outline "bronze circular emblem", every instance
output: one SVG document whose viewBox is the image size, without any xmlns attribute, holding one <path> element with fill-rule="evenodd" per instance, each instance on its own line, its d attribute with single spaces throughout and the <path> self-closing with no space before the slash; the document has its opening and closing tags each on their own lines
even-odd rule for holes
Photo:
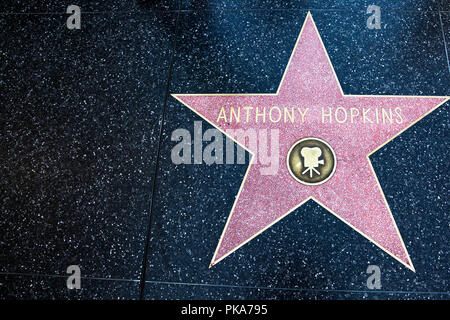
<svg viewBox="0 0 450 320">
<path fill-rule="evenodd" d="M 334 151 L 328 143 L 318 138 L 314 138 L 310 137 L 299 140 L 289 150 L 287 158 L 287 166 L 290 174 L 299 182 L 306 185 L 319 185 L 329 180 L 334 173 L 336 166 L 336 157 Z"/>
</svg>

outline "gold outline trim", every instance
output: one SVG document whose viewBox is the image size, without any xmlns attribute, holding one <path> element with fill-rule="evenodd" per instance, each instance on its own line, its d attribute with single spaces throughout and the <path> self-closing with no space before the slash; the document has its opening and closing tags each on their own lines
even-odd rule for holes
<svg viewBox="0 0 450 320">
<path fill-rule="evenodd" d="M 253 157 L 253 153 L 227 133 L 181 100 L 178 96 L 249 96 L 256 95 L 263 96 L 265 95 L 274 96 L 278 95 L 297 46 L 302 34 L 307 21 L 310 18 L 334 75 L 340 91 L 343 97 L 376 97 L 381 98 L 385 97 L 402 98 L 443 98 L 445 100 L 399 132 L 372 151 L 366 156 L 387 208 L 403 247 L 406 253 L 409 265 L 388 251 L 370 237 L 350 224 L 318 200 L 311 196 L 306 199 L 252 236 L 225 254 L 217 260 L 215 260 L 218 251 L 232 216 L 249 171 L 252 165 L 251 160 L 245 173 L 231 210 L 221 235 L 210 264 L 210 268 L 243 246 L 305 203 L 311 199 L 335 216 L 378 247 L 412 271 L 415 272 L 413 264 L 405 245 L 382 189 L 369 157 L 371 155 L 405 131 L 449 100 L 450 96 L 424 96 L 402 95 L 346 95 L 343 91 L 335 70 L 311 13 L 309 10 L 304 21 L 279 85 L 277 89 L 276 93 L 249 93 L 245 94 L 237 93 L 228 94 L 224 93 L 196 94 L 170 94 L 173 97 L 220 131 L 249 153 Z"/>
</svg>

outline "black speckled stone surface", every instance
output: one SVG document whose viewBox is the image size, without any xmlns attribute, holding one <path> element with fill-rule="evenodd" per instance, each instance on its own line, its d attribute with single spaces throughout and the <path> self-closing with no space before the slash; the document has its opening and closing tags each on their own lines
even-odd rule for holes
<svg viewBox="0 0 450 320">
<path fill-rule="evenodd" d="M 64 300 L 68 299 L 73 300 L 136 300 L 139 296 L 139 281 L 131 281 L 117 280 L 80 278 L 81 289 L 77 290 L 70 290 L 66 288 L 66 277 L 22 275 L 0 275 L 0 300 L 28 300 L 38 298 L 48 300 Z"/>
<path fill-rule="evenodd" d="M 98 15 L 83 19 L 82 30 L 68 30 L 65 26 L 65 15 L 5 15 L 1 17 L 0 55 L 2 60 L 1 94 L 2 144 L 1 159 L 1 193 L 0 272 L 19 272 L 43 274 L 64 274 L 68 265 L 76 264 L 81 266 L 83 275 L 107 278 L 139 279 L 141 271 L 153 182 L 158 135 L 169 68 L 176 17 L 173 13 L 160 11 L 152 14 Z"/>
<path fill-rule="evenodd" d="M 200 299 L 217 300 L 240 300 L 245 299 L 262 300 L 350 300 L 441 300 L 448 299 L 448 294 L 443 294 L 430 292 L 386 291 L 381 290 L 365 291 L 337 290 L 318 290 L 310 289 L 280 288 L 276 289 L 272 288 L 232 286 L 213 285 L 153 283 L 146 283 L 147 299 L 152 300 L 166 299 L 183 300 L 196 300 Z"/>
<path fill-rule="evenodd" d="M 65 2 L 58 0 L 34 1 L 26 0 L 28 1 L 4 0 L 0 2 L 0 13 L 66 13 L 68 5 L 76 5 L 80 7 L 81 13 L 104 13 L 111 12 L 115 13 L 120 12 L 126 12 L 145 13 L 154 10 L 177 10 L 180 8 L 181 0 L 110 0 L 106 1 L 94 0 L 80 0 L 69 2 Z"/>
<path fill-rule="evenodd" d="M 366 11 L 369 5 L 376 5 L 380 7 L 382 11 L 388 10 L 405 10 L 410 11 L 414 10 L 427 11 L 434 11 L 443 10 L 443 8 L 448 7 L 448 0 L 406 0 L 398 1 L 380 0 L 375 2 L 368 0 L 289 0 L 285 1 L 269 0 L 183 0 L 183 9 L 216 9 L 235 10 L 258 9 L 311 9 L 357 11 Z"/>
<path fill-rule="evenodd" d="M 446 64 L 447 60 L 440 21 L 438 12 L 386 12 L 382 18 L 382 25 L 380 30 L 371 30 L 364 27 L 365 13 L 353 12 L 344 13 L 336 12 L 313 11 L 314 17 L 339 79 L 343 90 L 347 94 L 392 94 L 415 95 L 448 95 L 450 91 L 449 86 L 450 81 L 449 74 Z"/>
<path fill-rule="evenodd" d="M 448 105 L 442 107 L 374 155 L 372 159 L 382 185 L 387 186 L 385 192 L 418 271 L 414 274 L 311 201 L 288 216 L 212 268 L 208 266 L 246 168 L 239 165 L 205 166 L 185 165 L 174 166 L 170 161 L 171 131 L 181 127 L 193 131 L 193 122 L 201 119 L 173 99 L 169 99 L 166 123 L 164 130 L 161 163 L 148 265 L 147 280 L 186 283 L 322 290 L 354 290 L 362 292 L 351 297 L 372 297 L 367 292 L 365 270 L 369 264 L 379 265 L 383 274 L 383 290 L 395 292 L 400 297 L 404 291 L 437 293 L 445 296 L 448 291 L 448 253 L 446 247 L 448 232 L 442 225 L 448 211 L 445 196 L 448 190 L 443 183 L 447 167 Z M 170 92 L 179 93 L 236 92 L 275 92 L 307 11 L 223 11 L 212 13 L 199 11 L 184 13 L 180 22 L 182 31 L 175 58 Z M 346 94 L 449 94 L 450 80 L 438 12 L 391 13 L 386 15 L 387 28 L 371 34 L 356 22 L 364 22 L 364 16 L 357 12 L 334 12 L 312 11 Z M 195 293 L 178 288 L 178 297 L 185 298 L 216 296 L 208 287 Z M 395 169 L 387 151 L 392 149 L 403 172 L 395 176 L 391 173 Z M 148 292 L 148 297 L 158 298 L 154 288 Z M 335 297 L 340 293 L 333 291 L 328 297 Z M 203 130 L 211 127 L 204 121 Z M 433 260 L 433 268 L 428 267 Z"/>
<path fill-rule="evenodd" d="M 310 8 L 345 94 L 450 95 L 450 72 L 448 54 L 450 47 L 450 12 L 446 1 L 378 1 L 382 11 L 382 30 L 367 30 L 366 25 L 368 1 L 255 1 L 160 1 L 82 1 L 82 30 L 66 30 L 66 6 L 57 1 L 29 2 L 2 1 L 0 5 L 0 71 L 0 169 L 0 299 L 138 299 L 141 271 L 146 268 L 143 299 L 450 299 L 448 197 L 450 186 L 448 171 L 450 103 L 442 106 L 371 156 L 372 163 L 417 272 L 413 273 L 314 202 L 304 205 L 212 268 L 208 266 L 248 165 L 174 165 L 170 160 L 172 130 L 183 127 L 193 133 L 194 122 L 202 119 L 165 93 L 214 93 L 275 92 L 307 12 Z M 66 267 L 73 264 L 81 265 L 82 290 L 66 289 Z M 381 290 L 367 290 L 367 265 L 375 264 L 381 268 Z M 150 215 L 151 219 L 148 255 L 144 255 Z M 203 131 L 212 127 L 203 121 Z"/>
</svg>

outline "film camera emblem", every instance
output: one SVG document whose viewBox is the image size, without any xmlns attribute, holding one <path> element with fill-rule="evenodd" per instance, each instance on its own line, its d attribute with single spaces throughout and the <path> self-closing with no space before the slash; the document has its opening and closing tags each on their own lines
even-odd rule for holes
<svg viewBox="0 0 450 320">
<path fill-rule="evenodd" d="M 320 148 L 316 147 L 311 148 L 309 147 L 303 147 L 301 150 L 301 155 L 304 159 L 304 167 L 306 167 L 306 169 L 301 173 L 304 174 L 308 172 L 309 172 L 311 179 L 313 176 L 313 171 L 318 175 L 320 175 L 320 172 L 314 168 L 320 167 L 318 166 L 320 165 L 324 165 L 324 160 L 319 160 L 320 155 L 321 157 L 322 152 Z"/>
<path fill-rule="evenodd" d="M 329 180 L 334 173 L 336 166 L 336 157 L 334 152 L 330 145 L 324 141 L 318 138 L 306 138 L 298 141 L 293 145 L 289 151 L 287 158 L 287 166 L 290 173 L 294 179 L 301 183 L 308 185 L 316 185 L 321 184 Z"/>
</svg>

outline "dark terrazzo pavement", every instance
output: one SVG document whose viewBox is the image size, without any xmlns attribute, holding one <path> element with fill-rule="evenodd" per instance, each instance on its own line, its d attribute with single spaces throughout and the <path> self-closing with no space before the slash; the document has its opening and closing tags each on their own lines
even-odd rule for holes
<svg viewBox="0 0 450 320">
<path fill-rule="evenodd" d="M 97 15 L 84 18 L 82 30 L 67 31 L 64 15 L 7 15 L 0 18 L 1 28 L 2 86 L 1 185 L 1 272 L 19 272 L 43 274 L 65 274 L 66 267 L 71 264 L 83 265 L 83 275 L 110 278 L 140 279 L 153 184 L 159 130 L 172 46 L 176 14 L 167 11 L 147 14 Z"/>
<path fill-rule="evenodd" d="M 27 275 L 13 275 L 0 275 L 0 296 L 2 299 L 15 300 L 43 299 L 48 300 L 62 299 L 83 300 L 122 300 L 137 299 L 139 290 L 139 281 L 81 278 L 81 289 L 77 290 L 71 290 L 67 289 L 65 277 Z"/>
<path fill-rule="evenodd" d="M 106 1 L 96 0 L 81 0 L 69 2 L 66 2 L 58 0 L 32 1 L 2 0 L 0 4 L 0 13 L 66 13 L 68 5 L 76 5 L 80 7 L 82 12 L 91 13 L 113 13 L 122 12 L 145 13 L 156 10 L 177 10 L 180 8 L 181 0 L 110 0 Z"/>
</svg>

